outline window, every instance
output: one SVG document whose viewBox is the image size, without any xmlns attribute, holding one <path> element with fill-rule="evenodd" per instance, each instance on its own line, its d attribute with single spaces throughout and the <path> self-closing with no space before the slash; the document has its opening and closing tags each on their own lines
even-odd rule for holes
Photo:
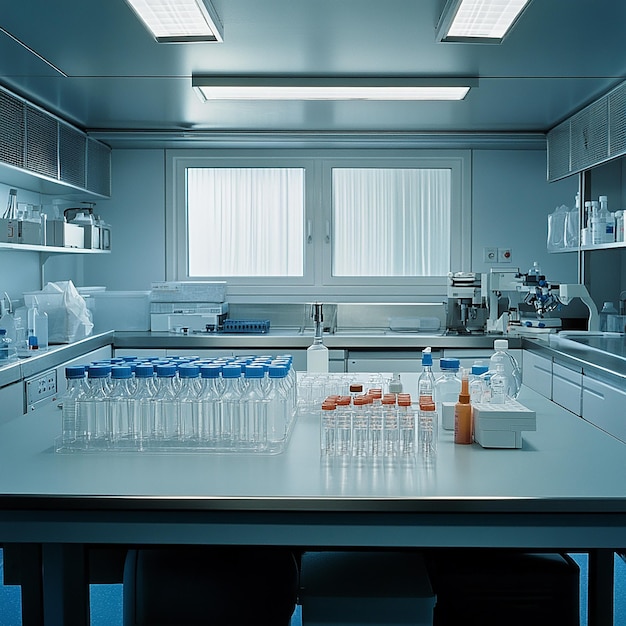
<svg viewBox="0 0 626 626">
<path fill-rule="evenodd" d="M 332 276 L 445 276 L 450 270 L 451 171 L 447 168 L 391 169 L 334 168 L 332 172 L 333 222 Z"/>
<path fill-rule="evenodd" d="M 210 276 L 221 277 L 248 277 L 257 276 L 288 277 L 303 276 L 304 170 L 291 168 L 207 168 L 191 167 L 186 169 L 188 266 L 189 278 Z"/>
<path fill-rule="evenodd" d="M 229 298 L 238 294 L 250 299 L 312 298 L 359 299 L 365 286 L 381 298 L 403 295 L 414 300 L 445 296 L 448 272 L 470 267 L 470 238 L 462 236 L 469 231 L 469 153 L 454 151 L 374 151 L 227 151 L 168 151 L 167 276 L 170 280 L 216 279 L 229 281 Z"/>
</svg>

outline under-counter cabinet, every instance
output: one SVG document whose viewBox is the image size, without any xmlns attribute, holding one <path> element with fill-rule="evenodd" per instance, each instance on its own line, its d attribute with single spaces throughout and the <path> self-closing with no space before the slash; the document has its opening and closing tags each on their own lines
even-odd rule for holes
<svg viewBox="0 0 626 626">
<path fill-rule="evenodd" d="M 620 389 L 606 382 L 598 380 L 586 375 L 582 377 L 582 412 L 583 418 L 626 443 L 626 413 L 623 408 L 626 404 L 626 390 Z"/>
<path fill-rule="evenodd" d="M 575 366 L 567 366 L 554 362 L 552 366 L 552 400 L 556 403 L 578 416 L 582 416 L 582 395 L 583 375 L 582 368 Z"/>
<path fill-rule="evenodd" d="M 551 400 L 553 391 L 552 386 L 552 358 L 546 357 L 524 350 L 522 356 L 522 380 L 523 384 Z"/>
</svg>

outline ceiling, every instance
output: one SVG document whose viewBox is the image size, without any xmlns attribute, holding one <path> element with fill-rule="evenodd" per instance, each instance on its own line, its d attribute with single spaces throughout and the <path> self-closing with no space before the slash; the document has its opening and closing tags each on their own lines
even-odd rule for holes
<svg viewBox="0 0 626 626">
<path fill-rule="evenodd" d="M 534 0 L 501 45 L 436 43 L 434 29 L 445 0 L 212 0 L 224 24 L 224 43 L 157 44 L 123 0 L 23 0 L 3 3 L 0 26 L 67 74 L 67 78 L 0 31 L 0 84 L 91 133 L 114 140 L 144 134 L 191 136 L 207 133 L 320 133 L 326 131 L 334 133 L 542 133 L 626 78 L 626 3 L 621 0 Z M 190 86 L 193 73 L 231 75 L 309 75 L 478 77 L 478 85 L 462 102 L 201 102 Z"/>
</svg>

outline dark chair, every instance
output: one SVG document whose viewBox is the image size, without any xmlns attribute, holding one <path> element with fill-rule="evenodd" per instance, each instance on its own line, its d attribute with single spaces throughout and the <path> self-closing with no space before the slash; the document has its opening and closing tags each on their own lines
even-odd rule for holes
<svg viewBox="0 0 626 626">
<path fill-rule="evenodd" d="M 298 585 L 298 566 L 292 552 L 286 549 L 269 547 L 241 547 L 185 546 L 181 547 L 149 547 L 129 550 L 125 564 L 123 602 L 124 626 L 181 626 L 206 624 L 212 626 L 288 626 L 296 605 Z"/>
</svg>

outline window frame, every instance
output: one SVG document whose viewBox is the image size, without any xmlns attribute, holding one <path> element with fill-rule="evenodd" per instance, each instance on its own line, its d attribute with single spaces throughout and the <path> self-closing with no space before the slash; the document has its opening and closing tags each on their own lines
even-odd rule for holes
<svg viewBox="0 0 626 626">
<path fill-rule="evenodd" d="M 189 278 L 187 270 L 185 171 L 187 167 L 284 167 L 303 168 L 305 184 L 304 245 L 304 277 L 206 277 L 206 280 L 218 279 L 228 281 L 229 301 L 242 300 L 264 302 L 309 300 L 313 297 L 356 302 L 366 296 L 369 301 L 383 301 L 391 297 L 396 301 L 429 301 L 446 296 L 447 277 L 353 277 L 332 277 L 332 194 L 331 181 L 333 168 L 450 168 L 452 173 L 451 206 L 451 271 L 469 271 L 471 264 L 471 150 L 383 149 L 344 150 L 338 149 L 318 150 L 264 149 L 251 150 L 176 149 L 166 151 L 166 280 L 205 280 L 205 278 Z M 330 227 L 330 240 L 326 235 Z"/>
</svg>

